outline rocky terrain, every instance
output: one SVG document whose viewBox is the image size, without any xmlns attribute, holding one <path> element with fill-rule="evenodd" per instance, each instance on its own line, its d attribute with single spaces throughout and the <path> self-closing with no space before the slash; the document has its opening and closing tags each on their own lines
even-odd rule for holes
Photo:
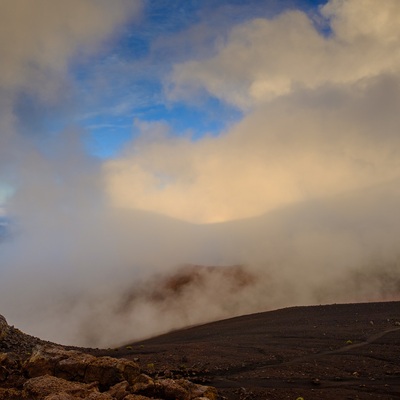
<svg viewBox="0 0 400 400">
<path fill-rule="evenodd" d="M 104 400 L 136 400 L 157 399 L 199 400 L 214 399 L 242 400 L 261 399 L 277 400 L 358 399 L 400 399 L 400 301 L 352 304 L 337 304 L 322 306 L 295 307 L 234 318 L 169 333 L 161 336 L 111 349 L 83 349 L 56 345 L 24 334 L 0 317 L 0 400 L 66 400 L 81 399 Z"/>
<path fill-rule="evenodd" d="M 102 400 L 144 400 L 148 399 L 183 400 L 217 400 L 217 393 L 214 388 L 193 383 L 185 379 L 155 379 L 143 373 L 136 362 L 122 358 L 118 359 L 106 356 L 97 357 L 93 355 L 61 346 L 49 343 L 22 333 L 17 329 L 8 325 L 4 317 L 0 316 L 0 400 L 72 400 L 79 399 Z"/>
</svg>

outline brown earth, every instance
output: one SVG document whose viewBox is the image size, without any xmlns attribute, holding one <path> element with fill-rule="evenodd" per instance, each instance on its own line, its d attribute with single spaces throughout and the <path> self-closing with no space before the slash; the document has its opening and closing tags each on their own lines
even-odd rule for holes
<svg viewBox="0 0 400 400">
<path fill-rule="evenodd" d="M 176 398 L 176 392 L 183 398 L 193 398 L 186 393 L 197 393 L 207 386 L 217 387 L 221 399 L 291 399 L 296 400 L 329 399 L 400 399 L 400 301 L 353 304 L 338 304 L 322 306 L 296 307 L 239 317 L 181 330 L 114 349 L 74 349 L 91 355 L 85 356 L 70 352 L 74 348 L 58 346 L 54 351 L 52 344 L 25 334 L 0 319 L 0 398 L 7 400 L 22 399 L 21 394 L 28 395 L 28 399 L 44 398 L 43 389 L 53 385 L 58 391 L 63 390 L 82 398 L 109 398 L 155 398 Z M 98 368 L 100 377 L 88 377 L 86 371 L 82 379 L 64 377 L 67 366 L 73 372 L 80 371 L 83 360 L 92 366 L 100 363 L 107 371 L 115 369 L 116 362 L 108 358 L 92 359 L 93 355 L 123 358 L 137 362 L 142 374 L 133 377 L 131 383 L 123 381 L 111 387 L 118 379 L 101 384 L 102 370 Z M 47 369 L 41 371 L 43 361 L 62 364 L 63 369 L 56 367 L 52 377 Z M 135 387 L 147 376 L 146 386 L 151 381 L 153 392 Z M 47 399 L 65 399 L 59 395 L 51 395 Z M 188 380 L 204 386 L 189 386 Z M 139 395 L 141 389 L 148 397 Z M 78 388 L 83 395 L 76 395 Z M 92 380 L 99 381 L 93 387 Z"/>
<path fill-rule="evenodd" d="M 295 400 L 330 399 L 400 399 L 400 301 L 354 304 L 340 304 L 305 307 L 296 307 L 234 318 L 178 331 L 111 350 L 91 350 L 96 355 L 108 355 L 130 359 L 138 362 L 144 372 L 152 377 L 177 379 L 183 377 L 199 383 L 215 386 L 223 398 L 230 399 L 291 399 Z"/>
</svg>

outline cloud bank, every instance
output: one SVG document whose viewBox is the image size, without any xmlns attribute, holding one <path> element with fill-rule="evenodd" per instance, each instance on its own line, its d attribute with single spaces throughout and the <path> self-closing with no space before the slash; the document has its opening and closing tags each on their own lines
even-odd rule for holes
<svg viewBox="0 0 400 400">
<path fill-rule="evenodd" d="M 60 342 L 96 346 L 108 346 L 187 325 L 239 314 L 292 305 L 320 302 L 361 301 L 399 298 L 400 286 L 398 240 L 400 229 L 398 213 L 400 172 L 399 141 L 399 58 L 398 53 L 400 4 L 396 1 L 332 0 L 320 9 L 319 15 L 332 30 L 328 34 L 318 30 L 318 21 L 300 11 L 289 11 L 270 19 L 254 19 L 234 27 L 224 43 L 218 42 L 213 57 L 176 63 L 166 85 L 171 101 L 181 101 L 205 92 L 242 110 L 244 118 L 217 137 L 206 137 L 196 142 L 173 134 L 166 122 L 135 122 L 142 135 L 127 146 L 122 156 L 101 163 L 88 157 L 81 147 L 82 130 L 76 126 L 53 138 L 41 135 L 40 124 L 45 107 L 34 108 L 31 99 L 54 108 L 55 112 L 73 113 L 75 86 L 67 67 L 73 59 L 96 50 L 130 16 L 138 13 L 138 3 L 78 1 L 48 8 L 50 2 L 35 2 L 24 20 L 24 11 L 10 5 L 10 30 L 19 46 L 4 50 L 13 66 L 0 71 L 12 77 L 0 89 L 11 96 L 1 96 L 1 178 L 12 182 L 17 191 L 6 207 L 17 219 L 13 240 L 1 244 L 0 276 L 2 313 L 14 324 L 31 333 Z M 241 265 L 248 282 L 240 287 L 223 273 L 201 272 L 203 278 L 190 281 L 177 293 L 168 292 L 160 302 L 159 292 L 183 264 L 211 265 L 230 272 L 229 265 Z M 93 12 L 96 18 L 86 27 L 87 19 Z M 31 98 L 21 103 L 21 91 Z M 72 90 L 64 90 L 71 82 Z"/>
<path fill-rule="evenodd" d="M 310 17 L 299 11 L 286 12 L 271 20 L 255 19 L 234 28 L 215 56 L 209 59 L 184 62 L 175 66 L 171 78 L 173 85 L 171 97 L 194 96 L 197 90 L 205 90 L 216 97 L 243 109 L 246 113 L 242 121 L 217 138 L 208 138 L 197 144 L 185 139 L 171 139 L 165 127 L 143 125 L 143 135 L 127 152 L 125 157 L 106 163 L 105 172 L 111 197 L 117 206 L 132 207 L 164 213 L 171 216 L 198 223 L 226 221 L 258 215 L 283 205 L 357 189 L 396 178 L 399 174 L 399 138 L 396 131 L 399 122 L 396 110 L 399 105 L 399 74 L 400 60 L 397 50 L 400 38 L 400 31 L 396 23 L 400 12 L 400 5 L 395 0 L 382 3 L 362 1 L 331 1 L 321 8 L 321 15 L 331 23 L 332 33 L 327 36 L 318 31 Z"/>
</svg>

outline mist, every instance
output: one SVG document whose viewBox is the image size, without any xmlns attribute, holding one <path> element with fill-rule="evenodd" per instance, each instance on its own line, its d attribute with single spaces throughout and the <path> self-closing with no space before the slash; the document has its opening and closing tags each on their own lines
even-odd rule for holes
<svg viewBox="0 0 400 400">
<path fill-rule="evenodd" d="M 105 51 L 127 21 L 141 20 L 141 2 L 103 2 L 81 1 L 50 7 L 46 0 L 24 5 L 24 13 L 15 2 L 2 2 L 2 19 L 10 21 L 8 37 L 0 37 L 0 50 L 8 61 L 0 65 L 0 187 L 13 187 L 2 207 L 12 221 L 10 235 L 0 243 L 0 312 L 11 323 L 26 332 L 58 343 L 97 347 L 113 346 L 187 326 L 233 316 L 288 306 L 340 302 L 398 300 L 400 295 L 399 237 L 400 160 L 399 153 L 400 60 L 396 53 L 400 40 L 398 1 L 331 1 L 319 9 L 318 18 L 293 9 L 272 19 L 257 18 L 233 27 L 223 42 L 217 40 L 213 55 L 178 63 L 163 78 L 168 101 L 179 101 L 207 93 L 242 110 L 244 117 L 217 136 L 206 136 L 197 141 L 174 134 L 166 121 L 156 122 L 134 121 L 141 134 L 126 145 L 122 153 L 107 161 L 91 156 L 84 147 L 88 132 L 76 121 L 80 84 L 69 71 L 77 62 L 90 62 L 92 55 Z M 61 116 L 71 122 L 55 133 L 46 130 L 46 121 Z M 329 35 L 317 29 L 322 18 L 332 29 Z M 75 15 L 96 15 L 91 24 Z M 367 6 L 376 12 L 365 15 Z"/>
</svg>

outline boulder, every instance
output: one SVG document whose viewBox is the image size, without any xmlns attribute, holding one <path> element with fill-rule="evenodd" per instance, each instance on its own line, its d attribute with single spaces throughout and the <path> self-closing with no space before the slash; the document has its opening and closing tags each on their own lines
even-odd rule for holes
<svg viewBox="0 0 400 400">
<path fill-rule="evenodd" d="M 215 400 L 218 398 L 216 389 L 206 386 L 195 384 L 184 379 L 175 380 L 171 379 L 163 379 L 155 380 L 144 374 L 140 374 L 130 389 L 132 393 L 154 398 L 169 400 L 189 400 L 203 398 L 209 400 Z M 125 397 L 123 400 L 127 400 Z"/>
<path fill-rule="evenodd" d="M 126 396 L 130 394 L 129 389 L 129 383 L 126 381 L 122 381 L 109 389 L 108 392 L 111 396 L 117 400 L 123 400 Z"/>
<path fill-rule="evenodd" d="M 30 378 L 41 376 L 46 374 L 60 377 L 65 379 L 76 380 L 83 379 L 86 371 L 87 365 L 96 360 L 96 357 L 76 351 L 70 350 L 66 350 L 60 347 L 54 346 L 37 346 L 32 353 L 31 357 L 24 363 L 24 368 Z"/>
<path fill-rule="evenodd" d="M 94 382 L 98 382 L 102 389 L 107 389 L 122 381 L 126 381 L 130 384 L 133 383 L 140 372 L 137 364 L 131 361 L 124 359 L 117 359 L 109 357 L 97 357 L 71 350 L 64 350 L 63 348 L 54 346 L 39 346 L 33 352 L 30 358 L 25 362 L 24 367 L 27 374 L 30 378 L 38 377 L 46 374 L 73 381 L 82 381 L 86 383 Z"/>
<path fill-rule="evenodd" d="M 183 387 L 176 381 L 172 379 L 161 379 L 155 382 L 155 395 L 162 398 L 166 400 L 191 400 L 190 392 Z"/>
<path fill-rule="evenodd" d="M 124 359 L 117 359 L 105 356 L 107 357 L 98 357 L 88 364 L 85 374 L 85 382 L 91 382 L 98 381 L 101 388 L 109 388 L 120 382 L 125 380 L 129 383 L 133 382 L 140 372 L 138 365 L 131 361 Z"/>
<path fill-rule="evenodd" d="M 181 380 L 176 381 L 177 383 L 188 391 L 191 399 L 195 399 L 197 400 L 201 399 L 216 400 L 218 397 L 217 390 L 213 387 L 196 384 L 193 383 L 184 379 L 179 379 Z"/>
<path fill-rule="evenodd" d="M 141 374 L 136 377 L 136 378 L 132 385 L 132 392 L 140 394 L 145 393 L 154 393 L 155 382 L 152 378 L 145 374 Z"/>
<path fill-rule="evenodd" d="M 15 386 L 19 386 L 24 382 L 24 378 L 21 372 L 21 361 L 18 355 L 14 353 L 10 352 L 11 353 L 0 353 L 0 383 L 4 386 L 8 388 Z"/>
<path fill-rule="evenodd" d="M 0 353 L 0 366 L 2 366 L 8 369 L 9 370 L 19 370 L 21 366 L 21 362 L 19 356 L 16 354 L 11 352 L 9 353 Z"/>
<path fill-rule="evenodd" d="M 61 358 L 55 363 L 55 367 L 54 374 L 55 376 L 69 380 L 74 380 L 83 381 L 85 378 L 86 371 L 89 364 L 94 362 L 97 358 L 88 354 L 82 353 L 75 351 L 68 351 L 68 352 L 64 350 L 64 352 L 60 354 Z"/>
<path fill-rule="evenodd" d="M 99 393 L 96 385 L 92 384 L 87 384 L 76 382 L 71 382 L 64 379 L 48 375 L 28 379 L 23 386 L 23 392 L 25 397 L 31 400 L 45 400 L 49 396 L 59 395 L 59 397 L 66 397 L 70 400 L 67 395 L 73 398 L 88 398 L 93 393 Z"/>
</svg>

